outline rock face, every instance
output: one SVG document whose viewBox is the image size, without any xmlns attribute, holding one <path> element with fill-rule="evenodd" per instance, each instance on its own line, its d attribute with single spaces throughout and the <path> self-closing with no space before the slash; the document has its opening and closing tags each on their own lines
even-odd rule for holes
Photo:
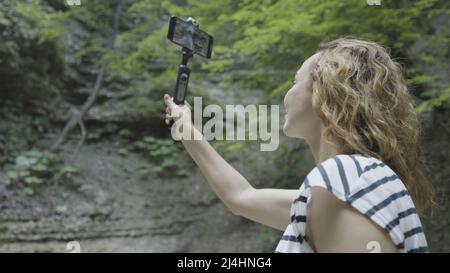
<svg viewBox="0 0 450 273">
<path fill-rule="evenodd" d="M 70 185 L 60 181 L 37 190 L 34 196 L 29 197 L 12 185 L 1 188 L 0 205 L 1 214 L 0 223 L 0 252 L 68 252 L 65 245 L 70 241 L 79 241 L 82 252 L 232 252 L 270 251 L 273 238 L 265 236 L 270 230 L 263 231 L 260 226 L 233 215 L 214 195 L 198 171 L 188 178 L 180 179 L 158 179 L 141 177 L 138 168 L 143 159 L 132 153 L 125 156 L 115 153 L 117 143 L 88 144 L 82 147 L 75 159 L 71 158 L 71 146 L 69 142 L 62 155 L 80 169 L 84 177 L 83 181 L 73 181 Z"/>
<path fill-rule="evenodd" d="M 450 252 L 450 237 L 449 233 L 450 227 L 450 204 L 448 200 L 450 193 L 449 176 L 450 178 L 450 169 L 448 165 L 450 161 L 450 144 L 448 140 L 450 139 L 450 121 L 449 117 L 450 111 L 435 111 L 429 115 L 424 123 L 423 134 L 423 153 L 424 169 L 428 178 L 433 184 L 435 188 L 437 205 L 429 216 L 421 218 L 425 225 L 427 238 L 432 252 Z"/>
<path fill-rule="evenodd" d="M 76 145 L 75 141 L 64 146 L 61 156 L 81 170 L 84 179 L 68 182 L 60 181 L 38 189 L 34 196 L 30 197 L 13 185 L 6 186 L 0 183 L 0 252 L 69 252 L 65 245 L 71 241 L 79 241 L 82 252 L 272 252 L 282 232 L 267 228 L 234 215 L 217 199 L 196 167 L 192 175 L 186 178 L 173 178 L 167 179 L 144 177 L 139 174 L 139 166 L 143 159 L 136 153 L 119 154 L 116 150 L 124 144 L 112 141 L 86 144 L 82 146 L 77 156 L 73 157 L 72 151 Z M 433 252 L 443 252 L 450 251 L 450 237 L 447 232 L 450 224 L 449 204 L 446 198 L 450 192 L 448 184 L 449 170 L 447 166 L 449 159 L 449 127 L 448 112 L 437 112 L 426 117 L 424 132 L 424 155 L 425 169 L 429 178 L 438 190 L 439 207 L 434 209 L 432 217 L 423 218 L 430 247 Z M 255 172 L 247 162 L 237 160 L 232 164 L 244 174 Z M 268 165 L 273 164 L 273 158 L 264 158 L 259 151 L 253 151 L 255 160 L 251 165 L 267 168 L 257 158 L 266 159 Z M 313 166 L 313 162 L 309 161 L 304 171 Z M 290 188 L 294 187 L 300 179 L 292 182 Z M 258 185 L 262 187 L 277 185 Z M 247 153 L 246 158 L 252 157 Z"/>
</svg>

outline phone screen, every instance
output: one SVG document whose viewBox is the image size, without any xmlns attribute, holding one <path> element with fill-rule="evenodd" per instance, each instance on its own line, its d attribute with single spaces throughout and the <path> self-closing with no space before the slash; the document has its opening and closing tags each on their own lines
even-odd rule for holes
<svg viewBox="0 0 450 273">
<path fill-rule="evenodd" d="M 184 21 L 177 17 L 172 17 L 170 21 L 168 37 L 171 41 L 183 47 L 185 47 L 193 51 L 194 54 L 198 54 L 207 58 L 210 58 L 212 49 L 212 45 L 213 41 L 212 36 L 193 25 Z"/>
</svg>

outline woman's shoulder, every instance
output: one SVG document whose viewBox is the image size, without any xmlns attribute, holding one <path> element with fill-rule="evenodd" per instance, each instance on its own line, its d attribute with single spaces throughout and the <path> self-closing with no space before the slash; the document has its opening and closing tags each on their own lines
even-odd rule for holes
<svg viewBox="0 0 450 273">
<path fill-rule="evenodd" d="M 391 168 L 382 161 L 374 157 L 361 154 L 339 154 L 334 156 L 333 156 L 314 167 L 305 178 L 304 183 L 304 187 L 320 186 L 337 195 L 345 199 L 350 196 L 356 191 L 361 188 L 366 184 L 370 184 L 379 181 L 400 179 Z"/>
<path fill-rule="evenodd" d="M 346 155 L 341 154 L 332 157 L 317 165 L 306 177 L 300 189 L 300 196 L 293 205 L 291 214 L 298 215 L 306 215 L 307 204 L 311 201 L 311 188 L 317 186 L 327 190 L 340 200 L 348 204 L 372 220 L 389 233 L 395 245 L 402 251 L 428 251 L 426 241 L 422 230 L 421 223 L 412 200 L 404 184 L 400 178 L 387 164 L 376 158 L 359 154 Z"/>
</svg>

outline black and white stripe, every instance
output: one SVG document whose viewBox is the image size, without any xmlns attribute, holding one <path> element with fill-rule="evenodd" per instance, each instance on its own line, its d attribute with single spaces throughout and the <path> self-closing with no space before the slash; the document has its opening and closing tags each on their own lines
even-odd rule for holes
<svg viewBox="0 0 450 273">
<path fill-rule="evenodd" d="M 376 158 L 359 154 L 346 155 L 342 154 L 334 156 L 315 167 L 305 178 L 300 188 L 300 194 L 291 206 L 291 220 L 278 245 L 275 252 L 314 252 L 306 240 L 304 240 L 307 217 L 307 204 L 310 194 L 310 187 L 322 187 L 344 202 L 346 202 L 368 217 L 381 227 L 387 231 L 400 252 L 428 252 L 428 247 L 421 223 L 408 191 L 401 180 L 391 168 Z"/>
</svg>

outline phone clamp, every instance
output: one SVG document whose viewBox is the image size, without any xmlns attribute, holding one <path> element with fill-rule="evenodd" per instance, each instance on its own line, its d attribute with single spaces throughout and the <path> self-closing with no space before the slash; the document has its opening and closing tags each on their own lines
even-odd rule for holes
<svg viewBox="0 0 450 273">
<path fill-rule="evenodd" d="M 190 74 L 190 70 L 187 66 L 189 59 L 194 55 L 191 49 L 184 47 L 182 49 L 182 61 L 178 69 L 177 81 L 173 99 L 175 103 L 179 105 L 184 103 L 187 92 L 187 88 Z M 199 24 L 193 17 L 189 17 L 186 22 L 198 28 Z"/>
</svg>

